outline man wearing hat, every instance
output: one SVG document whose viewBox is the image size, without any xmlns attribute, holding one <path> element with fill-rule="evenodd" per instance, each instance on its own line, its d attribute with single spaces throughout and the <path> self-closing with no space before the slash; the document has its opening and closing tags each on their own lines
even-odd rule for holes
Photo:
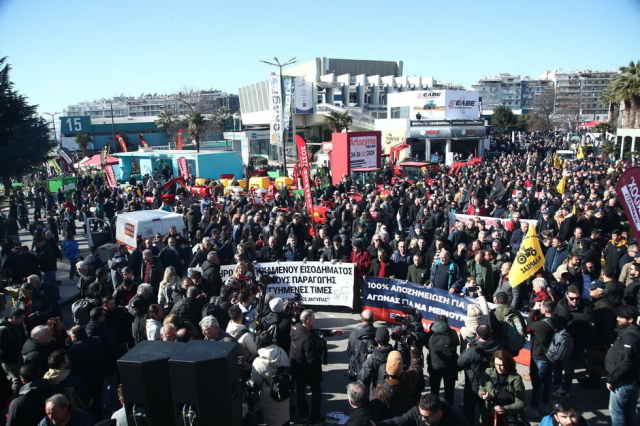
<svg viewBox="0 0 640 426">
<path fill-rule="evenodd" d="M 375 333 L 375 338 L 376 346 L 373 350 L 373 353 L 367 358 L 358 374 L 358 378 L 370 391 L 372 396 L 378 384 L 382 384 L 387 374 L 386 367 L 387 359 L 393 348 L 390 342 L 390 334 L 387 328 L 383 326 L 377 329 Z"/>
<path fill-rule="evenodd" d="M 333 236 L 333 245 L 331 248 L 324 251 L 320 259 L 321 262 L 328 261 L 332 263 L 345 261 L 349 261 L 350 255 L 346 248 L 342 244 L 342 238 L 338 235 Z"/>
</svg>

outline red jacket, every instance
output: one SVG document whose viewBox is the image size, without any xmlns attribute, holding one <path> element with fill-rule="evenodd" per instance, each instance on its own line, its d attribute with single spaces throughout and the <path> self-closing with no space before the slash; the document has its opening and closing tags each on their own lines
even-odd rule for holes
<svg viewBox="0 0 640 426">
<path fill-rule="evenodd" d="M 371 258 L 369 252 L 366 250 L 362 250 L 358 252 L 352 250 L 350 257 L 350 262 L 354 264 L 354 275 L 361 277 L 365 275 L 369 269 L 371 264 Z"/>
</svg>

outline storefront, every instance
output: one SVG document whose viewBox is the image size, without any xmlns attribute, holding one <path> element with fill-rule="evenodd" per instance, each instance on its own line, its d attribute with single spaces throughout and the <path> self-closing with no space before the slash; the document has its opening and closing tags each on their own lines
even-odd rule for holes
<svg viewBox="0 0 640 426">
<path fill-rule="evenodd" d="M 241 152 L 242 160 L 244 164 L 248 164 L 250 157 L 255 156 L 261 156 L 270 160 L 278 159 L 278 151 L 281 147 L 270 144 L 269 140 L 270 136 L 269 130 L 257 130 L 255 131 L 229 132 L 223 132 L 223 138 L 231 142 L 233 147 L 233 151 Z"/>
<path fill-rule="evenodd" d="M 412 120 L 410 123 L 409 138 L 413 139 L 412 150 L 421 158 L 431 158 L 436 155 L 440 158 L 444 158 L 447 164 L 451 163 L 453 157 L 451 153 L 457 153 L 466 159 L 470 153 L 476 156 L 482 156 L 484 152 L 484 140 L 487 135 L 485 124 L 483 120 Z M 424 142 L 424 150 L 420 149 L 421 142 Z"/>
</svg>

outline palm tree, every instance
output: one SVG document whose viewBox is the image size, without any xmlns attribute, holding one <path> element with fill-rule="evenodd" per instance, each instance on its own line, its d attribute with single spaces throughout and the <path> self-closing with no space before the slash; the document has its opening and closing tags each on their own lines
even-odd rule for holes
<svg viewBox="0 0 640 426">
<path fill-rule="evenodd" d="M 233 117 L 229 108 L 223 106 L 216 109 L 213 113 L 211 117 L 211 121 L 213 129 L 218 132 L 221 132 L 225 130 L 226 126 Z"/>
<path fill-rule="evenodd" d="M 75 138 L 75 143 L 79 145 L 79 146 L 82 150 L 83 154 L 83 158 L 87 156 L 87 148 L 89 143 L 92 142 L 92 137 L 88 134 L 84 133 L 82 134 L 78 134 Z"/>
<path fill-rule="evenodd" d="M 325 118 L 326 123 L 333 133 L 340 133 L 344 130 L 348 131 L 351 124 L 353 120 L 349 113 L 348 109 L 342 113 L 335 111 L 331 111 Z"/>
<path fill-rule="evenodd" d="M 172 110 L 165 110 L 160 113 L 155 121 L 156 126 L 161 129 L 165 129 L 167 133 L 169 142 L 174 141 L 173 135 L 175 130 L 179 128 L 180 122 L 178 115 Z"/>
<path fill-rule="evenodd" d="M 195 141 L 196 149 L 199 153 L 200 145 L 200 140 L 206 131 L 208 126 L 207 120 L 203 114 L 197 111 L 190 113 L 188 119 L 188 128 L 189 134 Z"/>
<path fill-rule="evenodd" d="M 615 103 L 623 105 L 623 128 L 640 128 L 640 61 L 634 62 L 630 61 L 629 65 L 620 67 L 620 73 L 613 77 L 610 83 L 601 96 L 601 103 L 604 105 Z"/>
</svg>

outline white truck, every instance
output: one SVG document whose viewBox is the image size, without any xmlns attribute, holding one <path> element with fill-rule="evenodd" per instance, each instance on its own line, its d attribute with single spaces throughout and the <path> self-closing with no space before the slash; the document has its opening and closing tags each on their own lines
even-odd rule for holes
<svg viewBox="0 0 640 426">
<path fill-rule="evenodd" d="M 181 215 L 179 214 L 157 210 L 144 210 L 119 214 L 115 218 L 115 239 L 112 229 L 112 225 L 105 221 L 97 218 L 88 218 L 86 226 L 86 233 L 89 247 L 115 243 L 118 244 L 125 244 L 130 251 L 135 250 L 138 240 L 152 237 L 156 234 L 164 235 L 168 234 L 171 226 L 175 226 L 184 238 L 188 238 L 187 228 Z"/>
</svg>

